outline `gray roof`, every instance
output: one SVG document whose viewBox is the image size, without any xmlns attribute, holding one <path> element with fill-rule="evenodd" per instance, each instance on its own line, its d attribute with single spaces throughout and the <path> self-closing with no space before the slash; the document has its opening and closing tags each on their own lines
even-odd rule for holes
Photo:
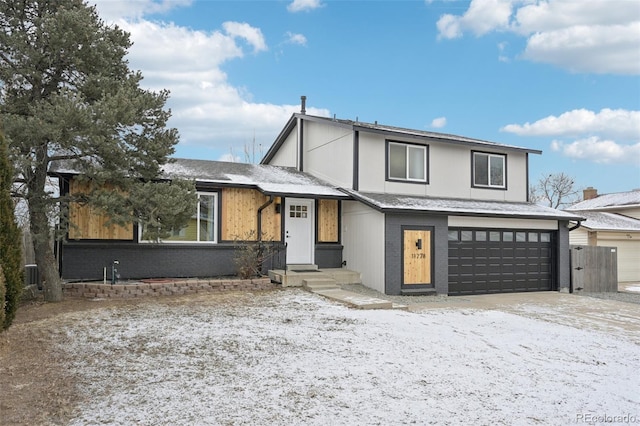
<svg viewBox="0 0 640 426">
<path fill-rule="evenodd" d="M 488 149 L 518 151 L 537 154 L 542 154 L 541 150 L 533 149 L 512 145 L 498 143 L 484 140 L 449 134 L 412 129 L 374 123 L 369 123 L 344 119 L 333 118 L 294 113 L 291 117 L 260 163 L 268 163 L 275 155 L 290 133 L 295 128 L 298 117 L 304 120 L 327 123 L 355 131 L 365 131 L 384 134 L 390 137 L 400 137 L 435 140 L 447 143 L 459 144 L 476 146 Z"/>
<path fill-rule="evenodd" d="M 587 219 L 581 223 L 581 226 L 595 231 L 607 231 L 630 232 L 640 232 L 640 220 L 613 213 L 589 211 L 571 211 Z"/>
<path fill-rule="evenodd" d="M 337 198 L 350 198 L 346 194 L 327 182 L 293 168 L 276 166 L 203 160 L 183 159 L 178 158 L 162 167 L 163 171 L 160 178 L 169 180 L 174 179 L 193 180 L 202 184 L 218 184 L 224 186 L 246 187 L 255 188 L 266 194 L 275 195 L 303 196 Z M 70 161 L 57 161 L 52 163 L 49 172 L 60 174 L 79 174 Z"/>
<path fill-rule="evenodd" d="M 583 218 L 579 215 L 538 205 L 532 203 L 489 201 L 429 197 L 410 196 L 391 194 L 385 194 L 348 191 L 354 198 L 382 211 L 423 212 L 439 213 L 453 215 L 470 216 L 468 215 L 479 216 L 564 220 L 582 220 Z"/>
<path fill-rule="evenodd" d="M 618 193 L 604 194 L 600 195 L 595 198 L 583 201 L 575 204 L 567 208 L 566 210 L 578 210 L 582 211 L 587 210 L 602 210 L 622 208 L 640 207 L 640 189 Z"/>
<path fill-rule="evenodd" d="M 202 183 L 211 183 L 254 187 L 267 194 L 280 195 L 300 195 L 345 198 L 349 198 L 345 193 L 339 190 L 335 186 L 303 172 L 297 171 L 295 168 L 276 166 L 203 160 L 181 159 L 175 159 L 175 161 L 164 166 L 162 176 L 168 179 L 178 178 L 183 179 L 192 179 Z"/>
</svg>

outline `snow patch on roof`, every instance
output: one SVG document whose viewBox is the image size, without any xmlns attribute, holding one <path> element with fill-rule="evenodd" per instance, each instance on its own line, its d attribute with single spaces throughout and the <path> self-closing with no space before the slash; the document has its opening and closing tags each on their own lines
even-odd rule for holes
<svg viewBox="0 0 640 426">
<path fill-rule="evenodd" d="M 640 189 L 618 193 L 604 194 L 600 195 L 595 198 L 580 202 L 566 209 L 567 210 L 595 210 L 619 207 L 627 207 L 640 206 Z"/>
<path fill-rule="evenodd" d="M 547 207 L 529 203 L 471 200 L 440 198 L 408 196 L 389 194 L 380 194 L 357 192 L 351 192 L 354 197 L 374 205 L 383 210 L 427 211 L 449 213 L 489 215 L 520 217 L 548 218 L 568 220 L 582 220 L 581 216 Z"/>
<path fill-rule="evenodd" d="M 572 211 L 572 213 L 576 213 L 586 218 L 586 220 L 580 224 L 581 226 L 590 229 L 604 231 L 604 230 L 615 231 L 640 232 L 640 220 L 613 213 L 588 211 Z"/>
</svg>

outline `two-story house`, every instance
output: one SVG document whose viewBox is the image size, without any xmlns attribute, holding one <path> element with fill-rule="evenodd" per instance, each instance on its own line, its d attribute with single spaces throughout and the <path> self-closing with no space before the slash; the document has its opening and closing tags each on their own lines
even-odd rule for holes
<svg viewBox="0 0 640 426">
<path fill-rule="evenodd" d="M 286 265 L 317 265 L 320 269 L 344 267 L 360 272 L 363 284 L 386 294 L 422 294 L 433 293 L 454 295 L 569 289 L 569 221 L 582 221 L 580 215 L 542 207 L 528 202 L 528 157 L 541 151 L 464 137 L 304 114 L 304 102 L 302 112 L 291 116 L 260 165 L 181 159 L 166 165 L 161 179 L 192 179 L 196 184 L 198 199 L 191 222 L 163 241 L 147 241 L 140 225 L 106 226 L 107 218 L 85 206 L 72 202 L 69 207 L 70 229 L 58 249 L 61 274 L 67 280 L 97 280 L 105 278 L 116 261 L 122 278 L 203 277 L 235 274 L 234 254 L 242 241 L 267 241 L 279 250 L 277 258 L 272 258 L 267 268 L 282 268 Z M 86 192 L 71 163 L 54 164 L 49 172 L 60 179 L 61 195 Z"/>
<path fill-rule="evenodd" d="M 360 272 L 363 284 L 386 294 L 423 294 L 433 292 L 452 295 L 551 290 L 568 290 L 570 278 L 569 239 L 569 220 L 580 221 L 579 215 L 539 206 L 528 202 L 528 173 L 529 155 L 542 153 L 537 150 L 457 136 L 355 121 L 305 115 L 303 99 L 302 112 L 292 116 L 264 158 L 262 164 L 291 167 L 327 182 L 348 194 L 351 199 L 339 201 L 339 243 L 343 246 L 342 260 L 346 267 Z M 290 263 L 314 263 L 318 246 L 314 232 L 313 214 L 304 219 L 300 218 L 285 224 L 285 237 L 288 244 L 287 258 Z M 313 210 L 313 203 L 303 198 L 287 198 L 285 212 L 291 216 L 300 209 Z"/>
<path fill-rule="evenodd" d="M 597 188 L 589 187 L 583 191 L 583 201 L 575 204 L 568 208 L 567 211 L 585 218 L 580 227 L 570 233 L 570 244 L 575 245 L 581 245 L 615 247 L 617 255 L 617 274 L 619 283 L 635 283 L 640 282 L 640 189 L 620 193 L 598 194 Z"/>
</svg>

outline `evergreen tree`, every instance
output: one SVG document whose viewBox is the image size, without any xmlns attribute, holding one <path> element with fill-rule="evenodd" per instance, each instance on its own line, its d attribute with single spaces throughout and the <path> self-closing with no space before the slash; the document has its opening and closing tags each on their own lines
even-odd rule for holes
<svg viewBox="0 0 640 426">
<path fill-rule="evenodd" d="M 152 228 L 159 238 L 172 228 L 178 228 L 194 209 L 196 198 L 193 184 L 154 184 L 163 165 L 168 162 L 178 138 L 176 129 L 165 128 L 170 112 L 164 109 L 168 91 L 154 92 L 140 88 L 142 75 L 129 69 L 125 56 L 131 44 L 128 34 L 116 26 L 107 25 L 99 18 L 95 9 L 81 0 L 14 0 L 0 2 L 0 113 L 18 172 L 16 177 L 23 182 L 21 195 L 27 202 L 36 262 L 44 284 L 46 301 L 62 300 L 62 286 L 52 248 L 48 214 L 56 203 L 74 201 L 69 197 L 57 199 L 47 186 L 47 172 L 52 162 L 63 161 L 74 170 L 81 173 L 91 189 L 81 201 L 97 207 L 110 215 L 113 224 L 154 222 Z M 173 214 L 168 214 L 143 201 L 165 193 L 164 205 L 171 206 Z"/>
<path fill-rule="evenodd" d="M 4 306 L 1 324 L 4 330 L 11 325 L 18 307 L 23 285 L 23 269 L 21 251 L 21 234 L 14 215 L 14 205 L 11 195 L 11 191 L 13 183 L 13 167 L 9 160 L 7 143 L 0 132 L 0 289 L 1 301 Z"/>
</svg>

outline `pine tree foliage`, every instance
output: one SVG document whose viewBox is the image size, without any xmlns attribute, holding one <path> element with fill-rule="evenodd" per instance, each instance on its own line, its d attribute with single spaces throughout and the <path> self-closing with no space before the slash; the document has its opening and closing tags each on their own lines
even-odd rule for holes
<svg viewBox="0 0 640 426">
<path fill-rule="evenodd" d="M 2 329 L 7 329 L 13 321 L 18 307 L 23 286 L 24 275 L 22 262 L 21 243 L 21 234 L 14 215 L 14 203 L 11 196 L 11 190 L 13 183 L 13 167 L 9 160 L 7 143 L 0 132 L 0 262 L 2 278 L 0 284 L 0 295 L 1 293 L 0 304 L 4 306 L 1 323 Z"/>
<path fill-rule="evenodd" d="M 115 25 L 108 25 L 99 19 L 96 10 L 80 0 L 13 0 L 0 2 L 0 113 L 21 184 L 21 195 L 27 202 L 36 259 L 45 287 L 45 299 L 53 301 L 62 299 L 61 284 L 51 246 L 48 213 L 59 202 L 79 201 L 99 208 L 111 215 L 112 222 L 120 224 L 153 220 L 159 223 L 158 235 L 165 235 L 172 227 L 179 227 L 186 213 L 175 211 L 177 206 L 192 214 L 196 201 L 194 184 L 156 184 L 162 166 L 168 162 L 178 140 L 177 130 L 166 126 L 170 113 L 165 107 L 168 91 L 153 92 L 141 88 L 142 74 L 129 69 L 125 55 L 131 44 L 128 34 Z M 67 166 L 83 175 L 91 191 L 74 200 L 69 197 L 58 199 L 47 187 L 47 171 L 53 162 Z M 160 194 L 165 195 L 165 205 L 171 205 L 175 214 L 171 215 L 144 201 Z"/>
</svg>

